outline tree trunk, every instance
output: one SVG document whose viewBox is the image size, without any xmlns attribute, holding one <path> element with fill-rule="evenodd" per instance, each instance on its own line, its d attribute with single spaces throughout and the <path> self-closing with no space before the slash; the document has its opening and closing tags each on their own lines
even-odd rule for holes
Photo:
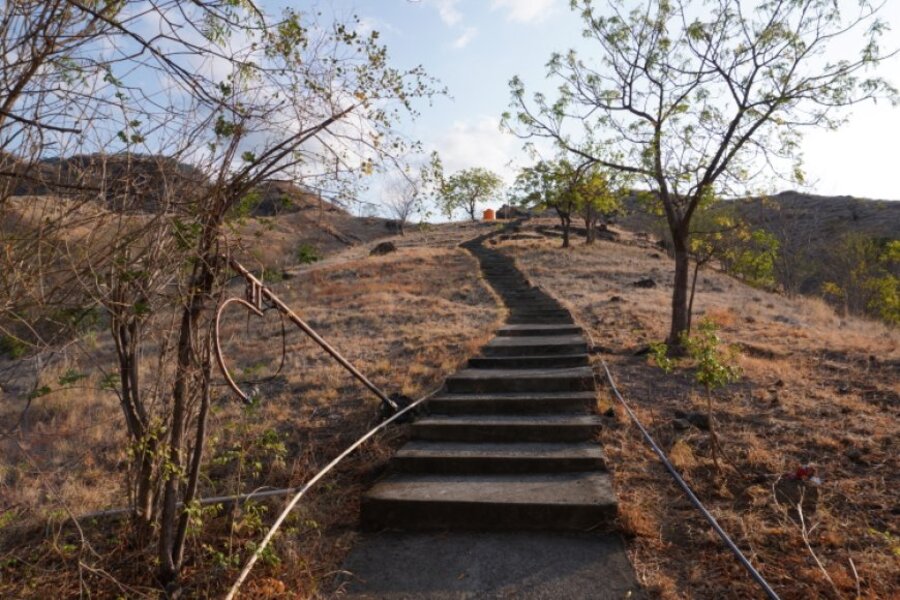
<svg viewBox="0 0 900 600">
<path fill-rule="evenodd" d="M 675 273 L 672 300 L 672 306 L 671 325 L 667 343 L 674 353 L 678 354 L 682 352 L 681 339 L 682 333 L 688 330 L 689 317 L 688 300 L 688 287 L 690 271 L 690 255 L 688 249 L 688 235 L 686 227 L 672 228 L 673 243 L 675 262 Z"/>
<path fill-rule="evenodd" d="M 563 239 L 562 248 L 570 248 L 570 234 L 571 218 L 567 213 L 565 216 L 561 216 L 563 231 Z"/>
<path fill-rule="evenodd" d="M 694 303 L 697 281 L 701 264 L 700 260 L 695 260 L 693 275 L 691 286 L 687 312 L 688 316 L 686 333 L 689 335 L 691 330 L 692 324 L 693 307 Z"/>
<path fill-rule="evenodd" d="M 596 211 L 592 205 L 589 205 L 585 210 L 584 219 L 586 234 L 586 239 L 585 244 L 589 245 L 594 243 L 596 236 Z"/>
<path fill-rule="evenodd" d="M 195 440 L 191 463 L 187 478 L 187 485 L 182 502 L 185 508 L 192 505 L 196 497 L 204 450 L 208 415 L 210 402 L 210 394 L 209 383 L 211 379 L 211 363 L 207 354 L 203 360 L 199 413 L 197 417 Z M 190 523 L 190 514 L 187 510 L 183 510 L 179 522 L 173 552 L 176 566 L 180 569 L 183 562 L 185 543 L 188 527 Z"/>
<path fill-rule="evenodd" d="M 182 314 L 177 350 L 177 357 L 170 432 L 165 451 L 167 464 L 163 467 L 164 481 L 158 552 L 159 564 L 159 578 L 169 598 L 180 598 L 181 590 L 178 580 L 182 564 L 184 536 L 186 529 L 180 526 L 184 517 L 178 509 L 179 502 L 184 502 L 183 511 L 188 508 L 189 497 L 196 488 L 195 470 L 199 464 L 196 459 L 190 466 L 186 458 L 185 435 L 189 420 L 192 396 L 200 396 L 201 411 L 198 434 L 205 435 L 205 404 L 208 399 L 202 396 L 208 393 L 203 380 L 205 365 L 198 365 L 198 356 L 204 349 L 195 347 L 201 316 L 205 310 L 214 285 L 219 267 L 215 251 L 215 236 L 219 228 L 219 221 L 215 220 L 207 225 L 204 237 L 200 244 L 199 260 L 191 280 L 191 285 Z M 202 453 L 203 440 L 195 440 L 195 453 Z M 201 390 L 197 389 L 198 384 L 205 387 Z"/>
<path fill-rule="evenodd" d="M 142 337 L 142 330 L 134 315 L 120 309 L 110 311 L 112 332 L 116 346 L 120 384 L 119 391 L 121 404 L 130 441 L 135 450 L 130 467 L 134 478 L 128 487 L 132 493 L 132 513 L 131 518 L 135 542 L 141 548 L 150 539 L 156 514 L 154 509 L 158 491 L 155 476 L 155 461 L 157 446 L 145 408 L 139 381 L 139 348 Z M 128 295 L 120 285 L 114 291 L 117 307 L 125 306 Z"/>
<path fill-rule="evenodd" d="M 187 407 L 193 358 L 193 336 L 200 303 L 198 285 L 191 285 L 190 299 L 182 314 L 177 351 L 176 379 L 174 388 L 172 417 L 165 458 L 162 509 L 160 521 L 160 535 L 158 548 L 159 560 L 159 578 L 169 598 L 181 596 L 177 581 L 180 567 L 176 562 L 175 551 L 178 516 L 178 498 L 184 474 L 183 447 L 188 408 Z M 191 283 L 197 282 L 196 276 Z"/>
<path fill-rule="evenodd" d="M 137 474 L 137 487 L 135 495 L 134 511 L 132 520 L 138 545 L 143 547 L 150 539 L 156 514 L 154 509 L 157 496 L 157 481 L 155 477 L 154 461 L 157 450 L 157 442 L 149 433 L 144 440 L 138 441 L 140 448 L 140 463 Z"/>
</svg>

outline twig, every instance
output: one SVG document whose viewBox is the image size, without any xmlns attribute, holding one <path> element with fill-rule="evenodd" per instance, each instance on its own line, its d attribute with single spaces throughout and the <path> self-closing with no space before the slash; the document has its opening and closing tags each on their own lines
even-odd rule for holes
<svg viewBox="0 0 900 600">
<path fill-rule="evenodd" d="M 852 558 L 848 556 L 848 560 L 851 567 L 852 572 L 854 576 L 856 589 L 856 598 L 861 598 L 861 588 L 859 576 L 856 568 Z"/>
<path fill-rule="evenodd" d="M 809 534 L 813 529 L 807 529 L 802 507 L 803 494 L 796 505 L 801 527 L 801 536 L 806 547 L 812 557 L 839 599 L 843 597 L 822 563 L 812 548 L 809 538 Z"/>
</svg>

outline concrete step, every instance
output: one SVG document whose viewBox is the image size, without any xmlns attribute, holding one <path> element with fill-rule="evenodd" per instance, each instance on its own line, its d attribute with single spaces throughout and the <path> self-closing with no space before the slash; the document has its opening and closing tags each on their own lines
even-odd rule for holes
<svg viewBox="0 0 900 600">
<path fill-rule="evenodd" d="M 411 435 L 413 439 L 432 441 L 477 442 L 580 442 L 595 439 L 602 425 L 601 419 L 595 415 L 546 414 L 538 415 L 481 415 L 431 416 L 416 420 L 411 426 Z"/>
<path fill-rule="evenodd" d="M 572 324 L 573 320 L 570 316 L 546 317 L 524 316 L 518 316 L 512 315 L 507 318 L 506 323 L 511 325 L 516 324 L 534 323 L 553 324 Z"/>
<path fill-rule="evenodd" d="M 642 592 L 635 576 L 621 537 L 613 533 L 533 531 L 516 532 L 444 531 L 425 531 L 409 532 L 393 531 L 361 535 L 342 566 L 335 586 L 341 594 L 323 593 L 322 597 L 337 597 L 343 600 L 488 600 L 648 600 L 652 596 Z"/>
<path fill-rule="evenodd" d="M 584 354 L 588 351 L 587 343 L 582 335 L 561 335 L 559 336 L 504 336 L 496 337 L 482 348 L 482 355 L 487 356 L 532 356 Z"/>
<path fill-rule="evenodd" d="M 519 392 L 587 391 L 595 389 L 594 375 L 590 366 L 554 369 L 464 369 L 446 379 L 445 386 L 450 393 Z"/>
<path fill-rule="evenodd" d="M 592 391 L 583 392 L 529 393 L 460 394 L 440 394 L 433 397 L 426 404 L 432 414 L 522 414 L 574 412 L 587 413 L 596 405 L 596 392 Z"/>
<path fill-rule="evenodd" d="M 587 354 L 574 354 L 568 355 L 527 356 L 521 357 L 474 357 L 468 360 L 469 368 L 484 369 L 524 369 L 547 368 L 561 368 L 585 366 L 589 364 L 589 358 Z"/>
<path fill-rule="evenodd" d="M 597 444 L 589 443 L 574 444 L 530 443 L 464 443 L 413 441 L 402 447 L 391 461 L 391 467 L 402 472 L 445 474 L 486 474 L 545 473 L 605 470 L 605 463 L 602 450 Z"/>
<path fill-rule="evenodd" d="M 411 530 L 469 529 L 490 530 L 587 530 L 610 529 L 616 516 L 617 505 L 608 474 L 600 472 L 524 475 L 426 475 L 402 473 L 391 475 L 380 481 L 363 497 L 361 509 L 362 526 L 369 530 L 387 528 Z"/>
<path fill-rule="evenodd" d="M 502 327 L 497 330 L 496 335 L 504 337 L 556 336 L 577 335 L 583 335 L 583 328 L 574 324 L 559 325 L 553 324 L 523 324 L 519 325 L 507 325 Z"/>
</svg>

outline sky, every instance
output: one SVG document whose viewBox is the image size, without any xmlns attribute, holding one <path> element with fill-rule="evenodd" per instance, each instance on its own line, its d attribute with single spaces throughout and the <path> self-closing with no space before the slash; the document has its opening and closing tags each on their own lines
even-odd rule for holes
<svg viewBox="0 0 900 600">
<path fill-rule="evenodd" d="M 422 114 L 415 124 L 405 126 L 408 134 L 441 154 L 447 172 L 482 165 L 500 174 L 510 183 L 517 169 L 532 162 L 522 150 L 522 141 L 499 130 L 500 115 L 509 105 L 508 81 L 515 75 L 522 77 L 529 93 L 541 89 L 552 96 L 555 84 L 545 78 L 545 65 L 552 52 L 577 47 L 585 57 L 591 49 L 581 37 L 581 19 L 568 8 L 568 0 L 330 0 L 329 5 L 339 15 L 357 14 L 365 27 L 379 31 L 395 66 L 408 67 L 419 64 L 449 88 L 450 98 L 438 98 L 432 106 L 420 106 Z M 900 182 L 896 148 L 900 135 L 900 109 L 883 102 L 876 105 L 869 103 L 853 108 L 849 122 L 836 132 L 809 131 L 802 146 L 809 185 L 804 191 L 822 194 L 900 200 Z M 900 40 L 900 0 L 888 0 L 881 14 L 894 30 L 886 39 Z M 900 88 L 900 56 L 883 65 L 880 73 Z"/>
</svg>

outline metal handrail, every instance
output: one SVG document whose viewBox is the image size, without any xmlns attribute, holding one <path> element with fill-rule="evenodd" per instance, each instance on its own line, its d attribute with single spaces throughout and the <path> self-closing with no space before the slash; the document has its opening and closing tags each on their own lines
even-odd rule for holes
<svg viewBox="0 0 900 600">
<path fill-rule="evenodd" d="M 280 299 L 260 280 L 233 258 L 229 258 L 228 262 L 230 267 L 246 280 L 245 298 L 233 297 L 222 302 L 216 312 L 214 337 L 215 355 L 219 367 L 229 387 L 246 403 L 251 403 L 253 399 L 241 389 L 234 380 L 225 363 L 220 340 L 220 323 L 223 312 L 232 303 L 240 304 L 253 314 L 262 318 L 266 302 L 299 328 L 372 392 L 395 411 L 399 409 L 398 404 L 367 378 Z"/>
</svg>

